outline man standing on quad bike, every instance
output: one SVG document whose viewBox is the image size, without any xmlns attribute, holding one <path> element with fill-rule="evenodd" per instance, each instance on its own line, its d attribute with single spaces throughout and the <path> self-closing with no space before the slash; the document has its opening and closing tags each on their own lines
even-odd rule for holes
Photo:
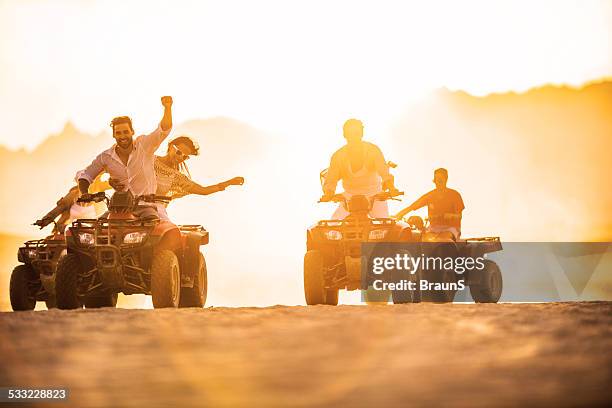
<svg viewBox="0 0 612 408">
<path fill-rule="evenodd" d="M 169 142 L 167 152 L 165 156 L 155 156 L 154 168 L 157 181 L 157 188 L 156 195 L 168 197 L 170 199 L 176 199 L 191 194 L 208 195 L 225 190 L 229 185 L 242 185 L 245 179 L 241 177 L 235 177 L 229 180 L 210 186 L 203 186 L 193 181 L 190 174 L 186 161 L 191 157 L 199 154 L 199 148 L 196 142 L 187 136 L 179 136 Z M 161 219 L 169 221 L 166 209 L 167 202 L 157 203 L 157 209 Z M 124 185 L 117 181 L 111 178 L 110 183 L 113 188 L 120 191 L 124 189 Z"/>
<path fill-rule="evenodd" d="M 399 212 L 394 218 L 401 219 L 407 214 L 426 206 L 428 207 L 428 216 L 430 223 L 428 231 L 434 233 L 451 233 L 454 240 L 460 239 L 461 231 L 461 226 L 462 212 L 465 207 L 461 196 L 459 192 L 453 189 L 447 188 L 448 172 L 445 168 L 439 168 L 434 171 L 434 177 L 433 182 L 437 185 L 435 189 L 425 194 L 409 206 Z"/>
<path fill-rule="evenodd" d="M 356 119 L 348 119 L 343 126 L 343 133 L 347 143 L 333 154 L 323 185 L 324 194 L 321 198 L 320 202 L 326 202 L 333 199 L 338 181 L 343 180 L 344 194 L 347 199 L 354 195 L 364 195 L 370 198 L 384 190 L 396 192 L 393 176 L 389 172 L 389 168 L 380 149 L 375 144 L 363 141 L 363 125 L 361 121 Z M 388 218 L 388 206 L 386 201 L 375 201 L 370 213 L 373 218 Z M 349 214 L 341 204 L 332 216 L 333 219 L 343 219 Z"/>
<path fill-rule="evenodd" d="M 54 221 L 59 216 L 54 226 L 53 233 L 63 234 L 65 227 L 73 220 L 80 218 L 96 218 L 104 212 L 99 208 L 105 204 L 101 203 L 81 203 L 76 201 L 81 196 L 78 186 L 74 185 L 67 194 L 58 200 L 55 207 L 50 211 L 41 219 L 37 220 L 33 225 L 37 225 L 42 229 Z M 100 174 L 89 187 L 89 191 L 93 194 L 107 190 L 112 188 L 108 181 L 101 181 L 102 174 Z"/>
<path fill-rule="evenodd" d="M 155 152 L 168 135 L 172 127 L 172 97 L 166 95 L 160 99 L 164 109 L 164 113 L 157 129 L 147 135 L 141 135 L 133 140 L 134 132 L 131 119 L 127 116 L 122 116 L 114 118 L 111 123 L 114 138 L 116 142 L 112 147 L 99 154 L 88 167 L 78 172 L 76 177 L 83 200 L 87 201 L 91 196 L 88 192 L 89 185 L 103 171 L 109 172 L 111 178 L 118 181 L 125 189 L 130 191 L 135 196 L 156 194 L 157 186 L 154 168 Z M 152 219 L 159 218 L 156 206 L 152 203 L 139 206 L 134 213 L 139 217 Z"/>
</svg>

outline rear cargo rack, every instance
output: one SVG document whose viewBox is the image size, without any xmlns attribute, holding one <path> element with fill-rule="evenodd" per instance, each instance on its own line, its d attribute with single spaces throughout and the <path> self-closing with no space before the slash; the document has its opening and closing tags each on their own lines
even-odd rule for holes
<svg viewBox="0 0 612 408">
<path fill-rule="evenodd" d="M 38 239 L 36 240 L 30 240 L 25 242 L 24 245 L 25 248 L 39 248 L 46 245 L 46 243 L 44 239 Z"/>
<path fill-rule="evenodd" d="M 189 232 L 193 231 L 198 232 L 205 231 L 204 227 L 202 225 L 190 224 L 186 224 L 182 225 L 177 225 L 180 231 Z"/>
<path fill-rule="evenodd" d="M 488 253 L 495 252 L 499 251 L 503 249 L 501 241 L 499 237 L 482 237 L 480 238 L 468 238 L 463 240 L 468 246 L 478 250 L 478 252 L 483 253 Z"/>
<path fill-rule="evenodd" d="M 500 238 L 498 237 L 481 237 L 479 238 L 466 238 L 465 241 L 468 242 L 500 242 Z"/>
</svg>

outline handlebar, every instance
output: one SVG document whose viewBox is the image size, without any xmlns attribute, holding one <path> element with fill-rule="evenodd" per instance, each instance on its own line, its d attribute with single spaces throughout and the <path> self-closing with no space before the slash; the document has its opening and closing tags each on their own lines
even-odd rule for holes
<svg viewBox="0 0 612 408">
<path fill-rule="evenodd" d="M 396 191 L 390 191 L 382 192 L 378 193 L 370 198 L 370 200 L 375 201 L 381 201 L 392 200 L 401 201 L 397 197 L 405 194 L 404 192 L 395 190 Z M 319 199 L 318 203 L 329 202 L 342 203 L 346 203 L 346 197 L 342 194 L 334 194 L 331 198 L 327 200 L 323 200 L 324 196 L 320 199 Z"/>
<path fill-rule="evenodd" d="M 374 200 L 381 201 L 391 200 L 400 201 L 402 201 L 396 197 L 404 195 L 404 191 L 395 190 L 393 191 L 389 191 L 378 193 L 378 194 L 374 196 Z"/>
<path fill-rule="evenodd" d="M 142 195 L 134 197 L 134 203 L 137 204 L 142 201 L 151 203 L 156 202 L 169 203 L 172 199 L 172 197 L 165 196 L 161 195 L 149 194 L 147 195 Z M 103 192 L 96 193 L 82 196 L 77 199 L 77 202 L 82 203 L 99 202 L 106 201 L 108 205 L 110 200 L 108 196 Z"/>
</svg>

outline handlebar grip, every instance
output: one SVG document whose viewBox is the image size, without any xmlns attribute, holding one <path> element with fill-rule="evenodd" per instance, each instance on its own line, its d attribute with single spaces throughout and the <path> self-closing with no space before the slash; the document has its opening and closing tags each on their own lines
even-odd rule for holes
<svg viewBox="0 0 612 408">
<path fill-rule="evenodd" d="M 101 202 L 107 199 L 105 192 L 99 192 L 97 193 L 91 194 L 90 193 L 88 198 L 79 197 L 76 201 L 81 203 L 96 202 Z"/>
</svg>

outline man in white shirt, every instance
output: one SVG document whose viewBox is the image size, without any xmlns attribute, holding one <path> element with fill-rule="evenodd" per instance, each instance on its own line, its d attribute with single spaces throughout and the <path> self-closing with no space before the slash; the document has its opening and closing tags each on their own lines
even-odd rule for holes
<svg viewBox="0 0 612 408">
<path fill-rule="evenodd" d="M 131 119 L 126 116 L 117 117 L 112 120 L 111 125 L 116 143 L 110 148 L 99 154 L 88 167 L 78 172 L 76 177 L 82 197 L 87 198 L 89 186 L 100 173 L 106 172 L 124 188 L 136 196 L 142 195 L 155 194 L 157 185 L 154 169 L 155 151 L 168 135 L 172 127 L 172 115 L 171 108 L 173 102 L 171 96 L 165 96 L 160 99 L 164 109 L 164 113 L 157 129 L 148 135 L 143 135 L 133 138 L 135 133 L 132 127 Z M 156 206 L 144 206 L 136 211 L 136 215 L 145 218 L 158 218 Z"/>
</svg>

